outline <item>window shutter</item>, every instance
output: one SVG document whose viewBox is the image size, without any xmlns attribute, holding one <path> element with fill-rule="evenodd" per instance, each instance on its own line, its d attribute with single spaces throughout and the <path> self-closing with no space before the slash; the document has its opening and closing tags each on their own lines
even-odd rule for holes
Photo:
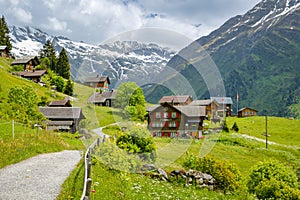
<svg viewBox="0 0 300 200">
<path fill-rule="evenodd" d="M 153 117 L 155 120 L 156 116 L 156 112 L 153 112 Z"/>
<path fill-rule="evenodd" d="M 168 127 L 169 123 L 167 122 L 165 122 L 165 127 Z"/>
<path fill-rule="evenodd" d="M 179 116 L 179 113 L 177 111 L 176 113 L 176 118 L 180 117 Z"/>
<path fill-rule="evenodd" d="M 171 118 L 171 112 L 168 112 L 168 118 Z"/>
<path fill-rule="evenodd" d="M 176 123 L 176 127 L 179 127 L 179 123 L 177 121 Z"/>
</svg>

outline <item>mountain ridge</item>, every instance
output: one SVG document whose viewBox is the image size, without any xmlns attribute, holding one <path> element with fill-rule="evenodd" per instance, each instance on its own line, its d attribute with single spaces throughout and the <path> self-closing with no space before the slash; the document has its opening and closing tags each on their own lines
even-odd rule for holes
<svg viewBox="0 0 300 200">
<path fill-rule="evenodd" d="M 218 67 L 223 79 L 227 96 L 233 97 L 234 102 L 233 107 L 235 113 L 237 109 L 235 96 L 238 92 L 240 97 L 239 102 L 239 107 L 252 107 L 260 111 L 260 114 L 270 114 L 278 116 L 289 116 L 289 105 L 297 104 L 300 96 L 300 78 L 299 74 L 300 68 L 300 58 L 299 54 L 300 50 L 300 25 L 299 21 L 300 11 L 300 1 L 296 0 L 263 0 L 243 15 L 239 15 L 232 18 L 227 21 L 218 29 L 207 36 L 202 37 L 195 41 L 210 55 Z M 175 57 L 167 64 L 174 67 L 182 65 L 188 66 L 181 73 L 185 73 L 190 64 Z M 207 89 L 203 86 L 204 82 L 200 80 L 195 84 L 202 85 L 197 97 L 202 98 L 208 97 Z"/>
</svg>

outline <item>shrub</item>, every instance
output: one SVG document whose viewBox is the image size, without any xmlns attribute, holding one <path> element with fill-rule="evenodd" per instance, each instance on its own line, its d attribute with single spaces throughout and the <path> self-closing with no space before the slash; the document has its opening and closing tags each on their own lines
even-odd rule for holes
<svg viewBox="0 0 300 200">
<path fill-rule="evenodd" d="M 235 121 L 231 129 L 235 131 L 236 132 L 240 131 L 239 130 L 238 126 L 236 122 Z"/>
<path fill-rule="evenodd" d="M 295 190 L 297 187 L 297 178 L 295 172 L 288 167 L 282 164 L 277 161 L 269 161 L 261 162 L 254 166 L 251 170 L 247 184 L 249 192 L 253 193 L 257 195 L 257 197 L 270 198 L 274 198 L 276 199 L 283 195 L 287 195 L 296 196 Z M 282 194 L 276 189 L 285 190 L 286 194 Z"/>
<path fill-rule="evenodd" d="M 228 133 L 229 131 L 229 129 L 226 121 L 225 119 L 223 126 L 223 131 Z"/>
<path fill-rule="evenodd" d="M 237 167 L 227 161 L 223 161 L 217 160 L 211 157 L 206 157 L 200 158 L 193 155 L 188 155 L 184 163 L 184 167 L 193 169 L 206 173 L 211 174 L 216 180 L 217 187 L 225 192 L 228 191 L 233 191 L 239 188 L 241 179 L 241 175 Z"/>
<path fill-rule="evenodd" d="M 116 143 L 118 147 L 125 150 L 130 153 L 138 153 L 140 158 L 147 161 L 154 161 L 156 157 L 156 152 L 155 154 L 156 149 L 153 137 L 151 135 L 147 129 L 143 127 L 134 127 L 129 130 L 129 132 L 125 134 L 118 137 Z"/>
</svg>

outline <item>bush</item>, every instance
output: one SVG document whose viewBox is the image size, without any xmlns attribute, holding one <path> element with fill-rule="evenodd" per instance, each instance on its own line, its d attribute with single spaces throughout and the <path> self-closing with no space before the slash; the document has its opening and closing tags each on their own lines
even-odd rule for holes
<svg viewBox="0 0 300 200">
<path fill-rule="evenodd" d="M 141 160 L 137 156 L 130 154 L 123 150 L 119 148 L 115 145 L 107 141 L 108 142 L 104 142 L 95 154 L 95 156 L 100 162 L 104 164 L 110 169 L 121 171 L 130 172 L 137 172 L 141 166 Z"/>
<path fill-rule="evenodd" d="M 256 188 L 256 194 L 257 198 L 262 199 L 282 199 L 289 200 L 300 199 L 300 192 L 296 189 L 289 186 L 283 181 L 279 181 L 274 178 L 269 178 L 271 179 L 263 179 Z"/>
<path fill-rule="evenodd" d="M 223 161 L 217 160 L 211 157 L 206 157 L 200 158 L 193 155 L 188 154 L 186 159 L 184 162 L 184 166 L 187 168 L 194 169 L 202 172 L 205 173 L 211 174 L 216 180 L 217 187 L 225 192 L 228 191 L 233 191 L 239 188 L 240 187 L 241 175 L 237 167 L 234 165 L 226 161 Z"/>
<path fill-rule="evenodd" d="M 257 197 L 272 198 L 276 199 L 283 195 L 289 196 L 294 196 L 298 194 L 295 191 L 297 187 L 297 178 L 295 172 L 288 167 L 276 161 L 268 161 L 264 162 L 260 162 L 252 168 L 250 173 L 248 182 L 247 184 L 249 192 L 257 195 Z M 283 194 L 282 191 L 278 191 L 278 189 L 282 190 L 283 188 L 287 194 Z M 282 198 L 285 199 L 287 198 Z M 295 198 L 290 198 L 293 199 Z"/>
<path fill-rule="evenodd" d="M 118 137 L 116 143 L 118 147 L 125 150 L 130 153 L 138 153 L 139 157 L 144 160 L 149 161 L 155 161 L 156 155 L 156 148 L 153 137 L 151 135 L 147 129 L 142 127 L 134 127 L 129 130 L 129 132 L 125 134 Z"/>
<path fill-rule="evenodd" d="M 229 129 L 226 121 L 225 119 L 223 126 L 223 131 L 228 133 L 229 131 Z"/>
<path fill-rule="evenodd" d="M 239 130 L 238 126 L 236 122 L 235 121 L 231 129 L 235 131 L 236 132 L 240 131 Z"/>
</svg>

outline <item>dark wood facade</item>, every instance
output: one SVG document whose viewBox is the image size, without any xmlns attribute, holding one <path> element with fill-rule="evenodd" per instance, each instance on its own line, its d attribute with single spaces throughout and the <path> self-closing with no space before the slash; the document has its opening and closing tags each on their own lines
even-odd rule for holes
<svg viewBox="0 0 300 200">
<path fill-rule="evenodd" d="M 256 116 L 258 112 L 257 110 L 247 107 L 243 108 L 238 111 L 238 117 L 245 117 Z"/>
<path fill-rule="evenodd" d="M 97 75 L 96 77 L 87 77 L 84 81 L 84 85 L 95 88 L 97 88 L 102 91 L 100 92 L 105 92 L 109 91 L 109 89 L 110 81 L 108 76 L 101 76 Z"/>
<path fill-rule="evenodd" d="M 37 56 L 25 56 L 27 57 L 23 57 L 15 59 L 11 64 L 12 66 L 15 65 L 23 65 L 24 67 L 24 71 L 31 72 L 33 72 L 36 66 L 40 64 L 40 62 Z"/>
<path fill-rule="evenodd" d="M 179 137 L 189 137 L 200 138 L 202 135 L 202 129 L 203 129 L 202 125 L 205 118 L 205 107 L 201 106 L 174 106 L 165 102 L 164 104 L 153 106 L 147 108 L 148 114 L 148 128 L 154 137 L 172 137 L 170 138 Z"/>
<path fill-rule="evenodd" d="M 206 116 L 213 119 L 217 117 L 217 112 L 219 105 L 216 100 L 204 99 L 206 100 L 195 100 L 189 105 L 194 106 L 205 106 L 206 110 L 205 109 Z"/>
<path fill-rule="evenodd" d="M 6 58 L 10 57 L 10 54 L 7 46 L 0 46 L 0 56 L 3 57 L 8 57 Z"/>
</svg>

